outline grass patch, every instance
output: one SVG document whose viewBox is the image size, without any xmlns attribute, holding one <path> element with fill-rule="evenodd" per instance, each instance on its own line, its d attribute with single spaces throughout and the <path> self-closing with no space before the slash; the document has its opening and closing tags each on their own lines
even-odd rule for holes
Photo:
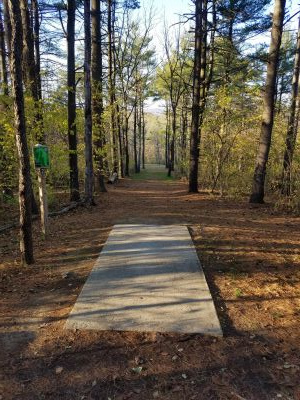
<svg viewBox="0 0 300 400">
<path fill-rule="evenodd" d="M 168 171 L 162 166 L 149 166 L 151 167 L 146 167 L 146 169 L 141 169 L 141 173 L 136 173 L 132 175 L 132 179 L 135 180 L 149 180 L 170 181 L 174 181 L 174 176 L 168 177 L 167 174 Z"/>
</svg>

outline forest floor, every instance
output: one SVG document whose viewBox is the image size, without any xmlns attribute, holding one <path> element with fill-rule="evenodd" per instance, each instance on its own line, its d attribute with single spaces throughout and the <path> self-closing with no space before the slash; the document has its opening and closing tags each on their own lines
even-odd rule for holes
<svg viewBox="0 0 300 400">
<path fill-rule="evenodd" d="M 270 205 L 252 206 L 245 200 L 240 202 L 213 196 L 206 192 L 188 195 L 186 183 L 173 180 L 153 179 L 147 174 L 148 180 L 136 179 L 125 179 L 110 187 L 108 193 L 96 197 L 97 206 L 90 208 L 79 208 L 69 213 L 51 219 L 49 239 L 45 240 L 40 236 L 38 222 L 34 221 L 35 253 L 36 264 L 25 269 L 18 265 L 18 231 L 15 229 L 0 235 L 0 400 L 68 399 L 133 400 L 159 399 L 186 400 L 198 399 L 229 400 L 300 399 L 300 267 L 300 218 L 275 213 Z M 186 224 L 189 228 L 209 284 L 224 333 L 224 339 L 201 335 L 185 335 L 181 334 L 64 330 L 65 322 L 113 225 L 124 223 Z"/>
</svg>

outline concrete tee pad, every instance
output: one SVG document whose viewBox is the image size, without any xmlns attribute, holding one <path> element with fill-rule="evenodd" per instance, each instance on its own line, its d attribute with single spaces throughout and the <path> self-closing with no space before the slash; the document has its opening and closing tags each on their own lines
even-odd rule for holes
<svg viewBox="0 0 300 400">
<path fill-rule="evenodd" d="M 76 302 L 74 307 L 66 323 L 66 328 L 71 329 L 115 330 L 120 331 L 146 331 L 192 333 L 201 333 L 222 336 L 222 332 L 211 295 L 208 288 L 207 283 L 187 227 L 180 225 L 115 225 L 112 230 L 102 251 Z"/>
</svg>

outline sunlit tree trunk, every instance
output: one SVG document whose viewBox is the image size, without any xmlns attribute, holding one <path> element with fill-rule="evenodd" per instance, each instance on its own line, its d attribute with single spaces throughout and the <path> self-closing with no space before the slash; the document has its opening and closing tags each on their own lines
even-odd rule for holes
<svg viewBox="0 0 300 400">
<path fill-rule="evenodd" d="M 42 100 L 42 96 L 41 75 L 41 70 L 40 63 L 41 65 L 40 54 L 40 26 L 39 9 L 39 5 L 38 0 L 31 0 L 31 4 L 33 16 L 33 27 L 34 41 L 35 63 L 36 76 L 37 92 L 37 96 L 40 102 Z"/>
<path fill-rule="evenodd" d="M 115 98 L 115 90 L 114 67 L 114 56 L 113 52 L 114 48 L 114 0 L 108 0 L 108 15 L 107 19 L 108 41 L 108 76 L 109 96 L 110 114 L 111 126 L 111 130 L 113 149 L 113 171 L 118 173 L 118 152 L 116 119 Z"/>
<path fill-rule="evenodd" d="M 135 97 L 134 113 L 133 130 L 133 141 L 134 159 L 135 173 L 139 173 L 138 160 L 138 150 L 137 133 L 138 115 L 137 93 L 136 92 Z"/>
<path fill-rule="evenodd" d="M 298 29 L 296 50 L 292 83 L 291 98 L 290 111 L 289 116 L 287 133 L 286 137 L 284 157 L 283 163 L 282 182 L 282 194 L 287 196 L 291 194 L 291 175 L 292 163 L 294 152 L 297 134 L 298 123 L 297 112 L 297 107 L 299 110 L 299 89 L 300 55 L 300 17 L 299 22 Z"/>
<path fill-rule="evenodd" d="M 174 171 L 175 157 L 175 141 L 176 135 L 177 115 L 177 105 L 171 105 L 172 111 L 172 131 L 170 139 L 169 152 L 170 156 L 169 157 L 168 174 L 169 178 L 171 176 L 171 172 Z"/>
<path fill-rule="evenodd" d="M 142 124 L 142 168 L 145 169 L 145 149 L 146 133 L 145 116 L 144 107 L 144 103 L 142 102 L 141 110 Z"/>
<path fill-rule="evenodd" d="M 41 98 L 39 95 L 39 84 L 40 78 L 38 75 L 39 68 L 37 68 L 35 60 L 34 47 L 35 44 L 34 37 L 30 16 L 30 12 L 27 0 L 20 0 L 21 14 L 22 18 L 23 36 L 23 58 L 24 78 L 25 86 L 29 89 L 34 102 L 35 115 L 34 116 L 34 140 L 37 142 L 44 142 L 45 140 L 44 136 L 43 121 L 41 110 L 40 102 Z"/>
<path fill-rule="evenodd" d="M 193 88 L 192 111 L 190 154 L 189 190 L 189 192 L 198 193 L 198 170 L 199 150 L 200 140 L 199 136 L 200 116 L 200 101 L 201 79 L 201 53 L 202 31 L 202 1 L 200 0 L 195 3 L 196 8 L 195 13 L 196 20 L 195 25 L 195 39 L 194 56 L 193 79 Z"/>
<path fill-rule="evenodd" d="M 92 79 L 93 86 L 92 101 L 93 115 L 94 129 L 93 136 L 94 134 L 95 158 L 97 165 L 97 174 L 99 186 L 101 192 L 106 192 L 104 176 L 104 165 L 103 161 L 104 157 L 104 136 L 102 120 L 103 112 L 103 104 L 102 59 L 101 22 L 101 9 L 100 0 L 92 0 L 92 10 L 91 14 L 92 24 Z"/>
<path fill-rule="evenodd" d="M 34 263 L 32 236 L 31 209 L 31 188 L 30 165 L 26 134 L 26 130 L 24 104 L 23 88 L 22 81 L 22 25 L 20 7 L 18 2 L 13 0 L 8 0 L 9 12 L 12 31 L 12 35 L 10 61 L 10 66 L 12 85 L 12 90 L 14 101 L 15 128 L 16 140 L 19 162 L 19 195 L 20 217 L 20 241 L 21 261 L 23 265 L 28 265 Z"/>
<path fill-rule="evenodd" d="M 273 19 L 271 34 L 271 40 L 268 59 L 266 83 L 265 88 L 261 129 L 260 139 L 252 187 L 252 192 L 250 198 L 250 203 L 264 203 L 266 169 L 271 143 L 271 139 L 274 117 L 274 104 L 276 89 L 276 82 L 279 59 L 279 54 L 281 42 L 285 4 L 285 0 L 275 0 Z"/>
<path fill-rule="evenodd" d="M 124 147 L 125 155 L 125 176 L 129 176 L 129 164 L 130 160 L 129 153 L 129 146 L 128 135 L 129 123 L 129 119 L 126 115 L 125 117 L 124 134 L 125 149 Z"/>
<path fill-rule="evenodd" d="M 45 139 L 44 136 L 43 119 L 41 111 L 40 101 L 38 91 L 38 80 L 34 52 L 34 38 L 30 16 L 30 13 L 27 0 L 20 0 L 21 17 L 23 32 L 23 59 L 22 61 L 24 81 L 26 89 L 28 89 L 34 102 L 34 122 L 31 128 L 33 135 L 33 140 L 37 143 L 44 143 Z M 38 207 L 32 187 L 31 190 L 31 199 L 32 211 L 34 214 L 38 214 Z"/>
<path fill-rule="evenodd" d="M 93 194 L 93 161 L 92 138 L 92 116 L 91 93 L 91 37 L 90 14 L 90 0 L 85 0 L 84 4 L 84 75 L 85 108 L 84 110 L 85 116 L 85 133 L 84 137 L 85 145 L 85 199 L 86 203 L 90 205 L 94 205 Z"/>
<path fill-rule="evenodd" d="M 79 184 L 78 169 L 77 142 L 76 112 L 76 92 L 75 59 L 75 24 L 76 0 L 68 0 L 67 19 L 67 75 L 68 97 L 68 134 L 69 156 L 69 168 L 70 180 L 69 184 L 70 190 L 70 201 L 78 201 L 80 198 Z"/>
<path fill-rule="evenodd" d="M 8 77 L 6 59 L 5 37 L 4 29 L 4 25 L 2 15 L 2 11 L 0 8 L 0 46 L 1 66 L 1 72 L 2 90 L 3 94 L 7 96 L 9 94 L 8 87 Z"/>
</svg>

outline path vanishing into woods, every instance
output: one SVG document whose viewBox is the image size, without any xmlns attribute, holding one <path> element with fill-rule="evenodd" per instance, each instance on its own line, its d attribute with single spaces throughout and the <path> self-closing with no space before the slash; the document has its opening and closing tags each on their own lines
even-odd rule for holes
<svg viewBox="0 0 300 400">
<path fill-rule="evenodd" d="M 67 214 L 50 219 L 50 235 L 46 241 L 40 236 L 38 222 L 34 221 L 34 240 L 36 264 L 25 269 L 18 265 L 18 230 L 14 229 L 0 236 L 1 259 L 0 264 L 0 395 L 4 399 L 80 399 L 147 400 L 155 398 L 167 400 L 197 399 L 252 400 L 270 400 L 275 398 L 298 399 L 300 394 L 299 380 L 300 360 L 299 356 L 300 238 L 300 218 L 281 214 L 269 203 L 259 207 L 249 205 L 246 199 L 233 200 L 214 196 L 205 191 L 195 194 L 187 193 L 187 183 L 167 178 L 164 167 L 149 167 L 139 174 L 109 186 L 108 193 L 96 196 L 96 207 L 76 209 Z M 201 262 L 224 336 L 186 333 L 200 330 L 197 324 L 202 319 L 199 293 L 201 274 L 196 254 Z M 99 312 L 105 314 L 103 329 L 66 329 L 68 318 L 77 323 L 82 299 L 93 302 L 88 322 L 99 323 Z M 117 267 L 106 264 L 117 245 L 120 251 L 116 261 L 128 260 L 124 288 Z M 144 252 L 151 258 L 151 265 L 144 265 Z M 166 263 L 171 254 L 179 263 Z M 185 263 L 188 254 L 193 254 L 191 262 Z M 164 303 L 158 300 L 159 296 L 168 300 Z M 122 297 L 122 307 L 115 301 Z M 94 286 L 95 292 L 87 290 L 90 285 Z M 105 268 L 109 274 L 103 280 Z M 101 296 L 102 305 L 100 310 L 98 301 Z M 174 303 L 185 305 L 178 309 Z M 187 329 L 189 321 L 194 329 Z M 146 276 L 139 274 L 144 269 Z M 180 292 L 179 287 L 187 290 Z"/>
</svg>

